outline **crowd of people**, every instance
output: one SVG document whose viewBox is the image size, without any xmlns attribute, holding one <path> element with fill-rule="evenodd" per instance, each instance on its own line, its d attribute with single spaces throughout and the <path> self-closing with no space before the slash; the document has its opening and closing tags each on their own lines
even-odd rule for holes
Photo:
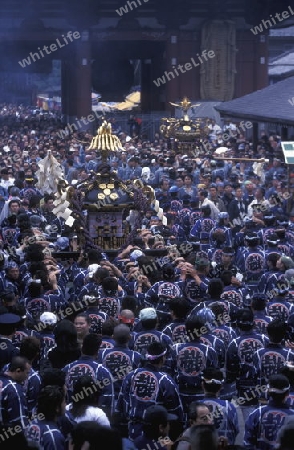
<svg viewBox="0 0 294 450">
<path fill-rule="evenodd" d="M 253 144 L 232 121 L 226 121 L 222 127 L 211 120 L 205 142 L 211 151 L 202 151 L 200 146 L 185 155 L 178 151 L 175 143 L 156 135 L 152 141 L 140 135 L 141 128 L 131 127 L 130 135 L 113 126 L 122 144 L 121 151 L 108 157 L 109 170 L 114 170 L 122 181 L 139 179 L 153 188 L 163 216 L 153 206 L 144 212 L 141 226 L 131 243 L 119 249 L 114 257 L 94 246 L 88 251 L 80 247 L 78 258 L 64 256 L 66 251 L 75 250 L 72 231 L 53 213 L 55 193 L 42 192 L 37 180 L 38 163 L 50 151 L 60 164 L 69 185 L 76 186 L 83 182 L 104 163 L 98 153 L 85 151 L 92 138 L 91 130 L 76 131 L 61 138 L 62 123 L 58 117 L 31 108 L 6 104 L 0 106 L 0 387 L 0 448 L 37 448 L 47 450 L 98 450 L 108 446 L 113 450 L 132 450 L 245 448 L 249 450 L 293 449 L 294 424 L 294 366 L 294 207 L 291 178 L 283 159 L 280 135 L 262 132 L 257 144 Z M 260 158 L 269 160 L 260 164 L 253 161 Z"/>
</svg>

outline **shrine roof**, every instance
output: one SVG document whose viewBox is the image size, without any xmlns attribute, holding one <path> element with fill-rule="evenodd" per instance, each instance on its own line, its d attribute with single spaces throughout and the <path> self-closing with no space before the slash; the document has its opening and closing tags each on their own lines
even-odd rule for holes
<svg viewBox="0 0 294 450">
<path fill-rule="evenodd" d="M 215 108 L 222 116 L 226 116 L 244 119 L 247 119 L 253 122 L 267 122 L 289 126 L 294 126 L 294 75 L 284 80 L 252 93 L 217 105 Z"/>
</svg>

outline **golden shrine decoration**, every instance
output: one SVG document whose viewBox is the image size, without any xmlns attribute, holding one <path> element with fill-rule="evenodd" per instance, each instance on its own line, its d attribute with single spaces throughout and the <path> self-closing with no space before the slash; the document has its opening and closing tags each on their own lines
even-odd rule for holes
<svg viewBox="0 0 294 450">
<path fill-rule="evenodd" d="M 208 119 L 200 118 L 194 119 L 190 119 L 188 115 L 188 109 L 199 106 L 201 105 L 199 104 L 192 105 L 190 101 L 186 96 L 179 104 L 170 102 L 171 105 L 181 108 L 182 113 L 182 117 L 178 119 L 174 118 L 161 118 L 162 124 L 160 127 L 160 131 L 164 137 L 172 140 L 174 146 L 183 153 L 187 153 L 192 152 L 195 156 L 195 150 L 197 153 L 200 149 L 200 144 L 210 132 L 207 123 Z"/>
<path fill-rule="evenodd" d="M 110 123 L 103 121 L 102 125 L 97 129 L 97 135 L 93 138 L 89 147 L 87 151 L 95 150 L 101 153 L 102 159 L 104 161 L 106 161 L 108 156 L 110 152 L 118 152 L 122 150 L 122 144 L 118 137 L 112 134 L 112 128 Z"/>
</svg>

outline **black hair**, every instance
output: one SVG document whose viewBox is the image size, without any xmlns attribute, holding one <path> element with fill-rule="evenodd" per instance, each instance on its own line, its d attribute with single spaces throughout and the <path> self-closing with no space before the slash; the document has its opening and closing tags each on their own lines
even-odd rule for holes
<svg viewBox="0 0 294 450">
<path fill-rule="evenodd" d="M 88 325 L 91 325 L 91 319 L 86 312 L 82 311 L 78 312 L 74 317 L 75 320 L 77 317 L 81 317 L 84 318 Z"/>
<path fill-rule="evenodd" d="M 274 226 L 276 222 L 276 217 L 271 214 L 271 212 L 268 213 L 264 212 L 263 217 L 263 222 L 265 223 L 266 227 Z M 274 198 L 278 204 L 279 202 L 280 204 L 281 200 L 277 194 L 277 196 L 273 195 L 269 198 Z M 275 238 L 275 240 L 279 238 L 278 237 L 275 232 L 274 235 L 276 236 L 272 236 L 272 239 Z M 267 244 L 270 244 L 268 241 Z"/>
<path fill-rule="evenodd" d="M 36 281 L 32 281 L 28 286 L 28 292 L 30 297 L 33 298 L 40 297 L 42 293 L 43 289 L 43 284 Z"/>
<path fill-rule="evenodd" d="M 275 230 L 275 232 L 277 235 L 279 239 L 284 239 L 286 235 L 286 229 L 284 228 L 279 228 Z"/>
<path fill-rule="evenodd" d="M 88 261 L 90 265 L 93 264 L 98 264 L 100 263 L 102 259 L 102 255 L 101 252 L 95 249 L 90 249 L 88 252 Z"/>
<path fill-rule="evenodd" d="M 126 295 L 128 296 L 123 297 L 121 301 L 121 310 L 127 309 L 131 310 L 135 315 L 137 311 L 137 301 L 136 297 L 130 295 Z"/>
<path fill-rule="evenodd" d="M 14 301 L 16 297 L 16 294 L 11 290 L 6 290 L 2 292 L 1 296 L 1 300 L 5 303 L 10 303 Z"/>
<path fill-rule="evenodd" d="M 96 282 L 100 282 L 101 283 L 105 278 L 109 277 L 109 271 L 104 267 L 99 267 L 95 273 L 93 278 Z"/>
<path fill-rule="evenodd" d="M 287 366 L 283 366 L 280 370 L 279 373 L 287 377 L 292 388 L 294 387 L 294 371 L 292 370 L 286 365 Z"/>
<path fill-rule="evenodd" d="M 163 186 L 164 182 L 167 181 L 169 182 L 170 181 L 166 178 L 162 178 L 159 183 L 159 186 Z M 161 166 L 165 161 L 163 159 L 161 164 L 161 160 L 159 160 Z"/>
<path fill-rule="evenodd" d="M 88 356 L 96 355 L 98 352 L 102 341 L 102 337 L 98 334 L 90 333 L 85 336 L 83 340 L 82 347 L 82 353 L 85 355 L 90 355 Z"/>
<path fill-rule="evenodd" d="M 268 396 L 272 398 L 272 400 L 276 403 L 283 403 L 285 398 L 289 395 L 290 385 L 289 380 L 285 375 L 279 374 L 274 374 L 269 376 L 269 381 L 268 383 L 270 388 L 273 384 L 275 388 L 279 389 L 283 389 L 289 386 L 287 390 L 283 392 L 279 393 L 273 392 L 268 392 Z"/>
<path fill-rule="evenodd" d="M 231 285 L 231 281 L 233 274 L 231 270 L 225 270 L 221 272 L 220 277 L 221 281 L 223 282 L 224 286 L 228 286 Z"/>
<path fill-rule="evenodd" d="M 249 231 L 245 233 L 244 239 L 248 247 L 255 247 L 259 242 L 259 238 L 257 234 L 253 232 L 249 232 Z"/>
<path fill-rule="evenodd" d="M 223 380 L 223 376 L 222 371 L 218 368 L 211 367 L 204 369 L 204 370 L 202 374 L 204 379 L 211 381 L 209 380 L 214 380 L 222 382 Z M 203 380 L 204 389 L 208 392 L 216 394 L 222 388 L 222 384 L 212 382 L 208 383 Z"/>
<path fill-rule="evenodd" d="M 264 311 L 267 303 L 267 299 L 265 295 L 264 294 L 260 294 L 256 293 L 258 294 L 253 294 L 251 302 L 251 306 L 253 310 L 258 311 Z"/>
<path fill-rule="evenodd" d="M 9 365 L 9 371 L 12 372 L 16 372 L 19 368 L 21 371 L 25 371 L 27 364 L 30 364 L 29 360 L 26 357 L 22 356 L 17 356 L 13 357 Z"/>
<path fill-rule="evenodd" d="M 211 235 L 213 240 L 220 244 L 222 244 L 224 243 L 226 239 L 225 232 L 223 229 L 217 229 L 211 233 L 213 234 Z"/>
<path fill-rule="evenodd" d="M 89 450 L 97 450 L 98 443 L 103 443 L 107 442 L 107 446 L 112 450 L 123 450 L 122 439 L 120 433 L 116 430 L 109 428 L 101 426 L 96 422 L 90 421 L 84 421 L 79 423 L 75 426 L 71 432 L 71 434 L 73 445 L 73 450 L 81 450 L 85 442 L 89 442 Z"/>
<path fill-rule="evenodd" d="M 291 316 L 288 319 L 286 327 L 287 326 L 286 340 L 287 339 L 291 341 L 294 341 L 294 315 L 289 315 Z"/>
<path fill-rule="evenodd" d="M 169 302 L 169 308 L 175 315 L 178 319 L 185 319 L 190 309 L 190 306 L 188 301 L 184 298 L 171 298 Z"/>
<path fill-rule="evenodd" d="M 153 259 L 143 255 L 138 258 L 137 259 L 138 265 L 143 275 L 147 276 L 151 283 L 152 284 L 159 280 L 158 279 L 160 272 L 160 268 L 157 262 Z"/>
<path fill-rule="evenodd" d="M 192 316 L 187 319 L 185 323 L 186 329 L 187 334 L 190 340 L 194 340 L 198 338 L 201 334 L 201 328 L 205 326 L 205 325 L 204 321 L 200 318 L 196 316 Z"/>
<path fill-rule="evenodd" d="M 101 281 L 101 285 L 104 291 L 108 294 L 113 294 L 117 292 L 118 286 L 118 282 L 116 278 L 108 276 Z"/>
<path fill-rule="evenodd" d="M 55 200 L 54 194 L 45 193 L 44 196 L 44 202 L 46 203 L 50 200 Z"/>
<path fill-rule="evenodd" d="M 93 290 L 94 291 L 89 291 L 88 294 L 83 296 L 82 303 L 83 304 L 85 305 L 85 311 L 94 306 L 95 307 L 99 305 L 99 295 L 97 291 Z M 90 300 L 89 298 L 90 296 Z M 77 303 L 78 305 L 78 302 Z M 84 311 L 84 308 L 83 309 Z"/>
<path fill-rule="evenodd" d="M 175 272 L 174 267 L 172 264 L 168 263 L 169 264 L 164 264 L 162 267 L 162 274 L 163 280 L 168 281 L 174 281 L 175 277 Z"/>
<path fill-rule="evenodd" d="M 20 346 L 20 351 L 19 355 L 25 357 L 30 361 L 32 361 L 38 357 L 40 353 L 40 340 L 38 339 L 34 336 L 27 336 L 21 341 Z"/>
<path fill-rule="evenodd" d="M 48 367 L 43 370 L 41 374 L 41 379 L 42 387 L 44 387 L 48 385 L 54 385 L 58 386 L 62 388 L 65 386 L 66 374 L 62 369 L 58 368 L 54 368 Z"/>
<path fill-rule="evenodd" d="M 210 217 L 211 213 L 211 207 L 208 205 L 204 205 L 201 209 L 201 210 L 203 217 Z"/>
<path fill-rule="evenodd" d="M 128 343 L 130 339 L 130 329 L 127 325 L 123 324 L 118 324 L 114 329 L 114 334 L 113 338 L 118 345 L 123 345 Z"/>
<path fill-rule="evenodd" d="M 43 249 L 44 249 L 42 245 L 38 243 L 30 243 L 25 249 L 25 257 L 26 261 L 32 263 L 42 261 L 44 260 L 44 256 Z"/>
<path fill-rule="evenodd" d="M 276 448 L 279 450 L 292 450 L 293 446 L 294 436 L 294 424 L 293 420 L 289 420 L 291 421 L 285 423 L 282 427 L 279 432 L 278 438 L 279 446 Z"/>
<path fill-rule="evenodd" d="M 153 356 L 160 355 L 165 352 L 166 348 L 164 344 L 160 342 L 152 342 L 152 343 L 148 345 L 147 350 L 148 354 L 153 355 Z M 161 356 L 157 358 L 152 360 L 152 364 L 158 364 L 162 362 L 163 356 Z"/>
<path fill-rule="evenodd" d="M 189 406 L 188 412 L 188 416 L 189 420 L 193 421 L 197 419 L 197 412 L 198 408 L 202 407 L 206 407 L 208 406 L 204 403 L 200 401 L 192 401 Z"/>
<path fill-rule="evenodd" d="M 197 449 L 206 450 L 218 450 L 218 436 L 216 431 L 214 425 L 196 425 L 191 428 L 190 435 L 191 449 L 193 450 Z"/>
<path fill-rule="evenodd" d="M 221 302 L 214 302 L 210 304 L 209 307 L 212 311 L 216 318 L 216 320 L 218 320 L 217 318 L 221 319 L 221 315 L 222 317 L 226 312 L 226 310 L 224 304 Z"/>
<path fill-rule="evenodd" d="M 243 308 L 244 309 L 240 309 L 237 313 L 237 325 L 239 329 L 243 331 L 247 331 L 251 330 L 254 326 L 254 316 L 252 310 Z"/>
<path fill-rule="evenodd" d="M 102 324 L 102 335 L 111 337 L 113 334 L 114 328 L 117 324 L 117 322 L 112 318 L 107 318 Z"/>
<path fill-rule="evenodd" d="M 53 421 L 55 417 L 61 414 L 61 405 L 65 398 L 65 391 L 61 387 L 54 385 L 47 385 L 46 387 L 42 388 L 38 396 L 37 409 L 38 415 L 43 414 L 46 420 Z"/>
<path fill-rule="evenodd" d="M 180 255 L 186 258 L 186 262 L 191 263 L 189 264 L 195 265 L 195 264 L 197 257 L 198 257 L 196 252 L 190 252 L 188 253 L 187 253 Z M 194 247 L 194 244 L 193 245 Z"/>
<path fill-rule="evenodd" d="M 15 215 L 10 215 L 12 216 L 8 216 L 7 219 L 7 220 L 9 224 L 9 226 L 13 226 L 16 225 L 17 221 L 17 216 Z"/>
<path fill-rule="evenodd" d="M 92 376 L 88 375 L 84 375 L 76 379 L 73 385 L 73 392 L 71 397 L 72 403 L 72 407 L 71 412 L 74 417 L 78 417 L 83 416 L 87 408 L 90 406 L 98 407 L 99 397 L 102 391 L 97 382 Z"/>
<path fill-rule="evenodd" d="M 40 199 L 39 195 L 35 194 L 31 195 L 31 196 L 29 200 L 29 208 L 34 208 L 40 204 Z"/>
<path fill-rule="evenodd" d="M 74 351 L 79 349 L 79 345 L 77 339 L 77 331 L 74 325 L 71 321 L 67 319 L 63 319 L 57 323 L 54 329 L 55 342 L 58 349 L 65 354 L 69 352 Z"/>
<path fill-rule="evenodd" d="M 286 335 L 287 327 L 285 323 L 278 319 L 274 319 L 274 320 L 270 322 L 267 326 L 267 333 L 269 338 L 272 343 L 279 343 L 284 339 Z"/>
<path fill-rule="evenodd" d="M 20 207 L 21 206 L 20 201 L 20 200 L 15 199 L 11 199 L 8 203 L 8 208 L 10 208 L 10 207 L 13 203 L 17 203 Z"/>
<path fill-rule="evenodd" d="M 23 325 L 25 321 L 26 317 L 26 309 L 24 305 L 20 303 L 16 303 L 12 305 L 11 306 L 7 305 L 8 312 L 20 316 L 20 325 Z"/>
<path fill-rule="evenodd" d="M 158 322 L 158 320 L 156 317 L 155 319 L 151 319 L 141 320 L 142 328 L 145 330 L 151 330 L 155 328 Z"/>
<path fill-rule="evenodd" d="M 160 422 L 155 422 L 149 423 L 143 422 L 143 432 L 145 436 L 149 439 L 152 439 L 157 442 L 162 433 L 159 428 L 160 425 L 164 427 L 166 427 L 168 422 L 166 419 L 166 421 L 162 419 Z"/>
<path fill-rule="evenodd" d="M 221 279 L 217 278 L 213 278 L 209 281 L 208 286 L 208 294 L 209 294 L 211 298 L 219 298 L 222 293 L 223 293 L 224 285 Z"/>
<path fill-rule="evenodd" d="M 267 257 L 267 261 L 271 262 L 271 263 L 274 269 L 275 267 L 276 269 L 276 264 L 278 260 L 279 260 L 281 256 L 280 254 L 275 252 L 271 252 Z"/>
</svg>

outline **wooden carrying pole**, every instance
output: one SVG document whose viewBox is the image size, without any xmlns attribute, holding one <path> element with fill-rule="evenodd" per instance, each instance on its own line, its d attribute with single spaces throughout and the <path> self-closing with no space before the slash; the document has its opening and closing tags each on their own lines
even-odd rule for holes
<svg viewBox="0 0 294 450">
<path fill-rule="evenodd" d="M 268 159 L 260 158 L 261 159 L 247 158 L 234 158 L 226 157 L 222 158 L 214 157 L 213 160 L 232 161 L 240 161 L 253 162 L 264 163 L 268 163 L 269 161 Z"/>
</svg>

